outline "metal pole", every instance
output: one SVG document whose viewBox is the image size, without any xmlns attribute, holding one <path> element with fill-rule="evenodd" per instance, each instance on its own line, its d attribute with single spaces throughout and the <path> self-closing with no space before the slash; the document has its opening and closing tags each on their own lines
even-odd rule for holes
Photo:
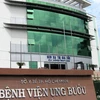
<svg viewBox="0 0 100 100">
<path fill-rule="evenodd" d="M 20 61 L 22 64 L 22 42 L 20 40 Z"/>
<path fill-rule="evenodd" d="M 67 53 L 66 50 L 67 51 L 66 47 L 66 43 L 65 30 L 65 24 L 63 20 L 63 29 L 64 37 L 65 47 L 65 54 L 67 54 Z M 65 66 L 67 70 L 68 69 L 67 62 L 66 60 Z M 67 55 L 66 58 L 67 59 Z"/>
<path fill-rule="evenodd" d="M 73 35 L 72 31 L 71 22 L 70 23 L 70 29 L 71 35 L 72 47 L 72 51 L 73 55 L 72 53 L 73 58 L 74 68 L 75 66 L 75 59 L 74 55 L 73 42 Z"/>
<path fill-rule="evenodd" d="M 65 25 L 63 20 L 63 30 L 64 36 L 65 48 L 65 54 L 66 52 L 66 42 L 65 31 Z"/>
<path fill-rule="evenodd" d="M 39 49 L 40 61 L 40 69 L 41 67 L 41 55 L 40 44 L 39 45 Z"/>
<path fill-rule="evenodd" d="M 30 44 L 30 60 L 32 63 L 32 46 L 34 46 Z"/>
<path fill-rule="evenodd" d="M 11 67 L 11 40 L 10 42 L 10 69 Z"/>
</svg>

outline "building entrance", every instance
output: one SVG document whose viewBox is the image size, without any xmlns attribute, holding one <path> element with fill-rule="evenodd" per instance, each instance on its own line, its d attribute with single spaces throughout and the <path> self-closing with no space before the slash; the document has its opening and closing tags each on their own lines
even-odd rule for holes
<svg viewBox="0 0 100 100">
<path fill-rule="evenodd" d="M 66 69 L 65 65 L 66 67 L 66 64 L 64 63 L 45 63 L 44 66 L 45 68 L 52 69 Z"/>
</svg>

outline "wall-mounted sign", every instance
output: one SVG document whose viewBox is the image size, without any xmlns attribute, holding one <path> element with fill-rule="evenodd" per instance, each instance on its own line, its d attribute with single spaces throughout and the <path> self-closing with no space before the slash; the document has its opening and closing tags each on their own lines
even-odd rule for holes
<svg viewBox="0 0 100 100">
<path fill-rule="evenodd" d="M 22 84 L 22 87 L 19 88 L 11 88 L 8 86 L 5 87 L 5 89 L 1 88 L 0 89 L 0 99 L 14 99 L 31 98 L 29 99 L 33 98 L 37 100 L 39 100 L 43 98 L 52 97 L 52 98 L 55 97 L 62 97 L 71 96 L 84 95 L 82 96 L 86 95 L 86 87 L 79 84 L 77 84 L 72 86 L 68 86 L 66 85 L 70 82 L 66 79 L 62 79 L 64 80 L 58 79 L 46 79 L 44 80 L 36 78 L 37 79 L 30 79 L 24 78 L 26 79 L 21 79 L 20 83 Z M 38 84 L 43 84 L 43 83 L 51 85 L 49 84 L 60 84 L 57 86 L 49 87 L 43 87 Z M 29 86 L 28 88 L 27 83 L 28 84 L 34 84 L 36 85 L 31 87 Z M 61 84 L 65 85 L 63 86 L 61 85 L 60 87 L 59 85 Z M 23 86 L 27 85 L 25 86 L 27 86 L 26 88 L 24 87 L 23 89 Z"/>
<path fill-rule="evenodd" d="M 90 75 L 91 75 L 90 71 L 86 72 L 88 71 L 71 70 L 69 71 L 67 70 L 57 70 L 39 69 L 35 70 L 31 69 L 10 69 L 2 70 L 1 68 L 0 73 L 0 100 L 89 100 L 96 100 L 95 91 L 94 92 L 93 82 Z"/>
<path fill-rule="evenodd" d="M 65 56 L 53 55 L 47 55 L 47 57 L 48 61 L 59 62 L 70 62 L 70 56 Z"/>
</svg>

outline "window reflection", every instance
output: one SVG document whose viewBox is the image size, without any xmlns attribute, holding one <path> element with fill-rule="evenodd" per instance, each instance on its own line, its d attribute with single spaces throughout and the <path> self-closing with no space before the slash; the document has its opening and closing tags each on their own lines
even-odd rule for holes
<svg viewBox="0 0 100 100">
<path fill-rule="evenodd" d="M 50 27 L 54 28 L 63 29 L 63 21 L 65 25 L 64 25 L 66 30 L 72 30 L 77 32 L 81 32 L 87 34 L 88 34 L 88 29 L 86 27 L 86 21 L 80 18 L 79 18 L 72 16 L 58 13 L 49 11 L 34 9 L 26 8 L 28 9 L 27 12 L 27 21 L 28 25 L 32 25 L 41 26 Z M 71 25 L 71 29 L 70 29 L 70 23 Z M 30 11 L 31 13 L 28 12 Z"/>
<path fill-rule="evenodd" d="M 38 52 L 45 53 L 60 54 L 66 54 L 75 56 L 79 55 L 86 56 L 91 56 L 91 52 L 88 48 L 88 47 L 90 44 L 88 39 L 80 38 L 81 37 L 70 36 L 66 35 L 65 37 L 66 41 L 64 41 L 64 35 L 62 34 L 56 34 L 44 32 L 28 31 L 28 40 L 32 39 L 32 37 L 34 41 L 34 45 L 32 44 L 30 43 L 32 42 L 28 42 L 28 48 L 29 52 Z"/>
</svg>

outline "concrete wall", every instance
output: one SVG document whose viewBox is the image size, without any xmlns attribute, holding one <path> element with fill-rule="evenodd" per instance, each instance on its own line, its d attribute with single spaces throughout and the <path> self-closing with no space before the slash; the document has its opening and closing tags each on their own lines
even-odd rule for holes
<svg viewBox="0 0 100 100">
<path fill-rule="evenodd" d="M 23 42 L 27 43 L 27 32 L 22 30 L 13 30 L 5 28 L 4 27 L 4 23 L 9 23 L 7 22 L 14 23 L 22 23 L 20 24 L 24 23 L 25 25 L 26 21 L 26 9 L 24 7 L 20 7 L 7 5 L 3 2 L 5 2 L 5 0 L 1 0 L 3 1 L 0 1 L 0 9 L 1 7 L 0 12 L 0 35 L 1 33 L 0 38 L 0 68 L 6 68 L 8 67 L 9 69 L 10 65 L 10 52 L 9 54 L 10 48 L 10 42 L 17 43 L 19 43 L 19 41 L 23 41 Z"/>
<path fill-rule="evenodd" d="M 99 70 L 97 69 L 99 69 L 100 65 L 99 62 L 99 53 L 98 55 L 99 50 L 98 39 L 99 41 L 98 36 L 98 31 L 96 26 L 95 17 L 94 16 L 90 16 L 94 18 L 91 19 L 93 20 L 89 22 L 89 34 L 93 36 L 94 36 L 94 40 L 91 40 L 91 44 L 92 58 L 92 64 L 95 64 L 99 67 L 95 69 Z"/>
</svg>

